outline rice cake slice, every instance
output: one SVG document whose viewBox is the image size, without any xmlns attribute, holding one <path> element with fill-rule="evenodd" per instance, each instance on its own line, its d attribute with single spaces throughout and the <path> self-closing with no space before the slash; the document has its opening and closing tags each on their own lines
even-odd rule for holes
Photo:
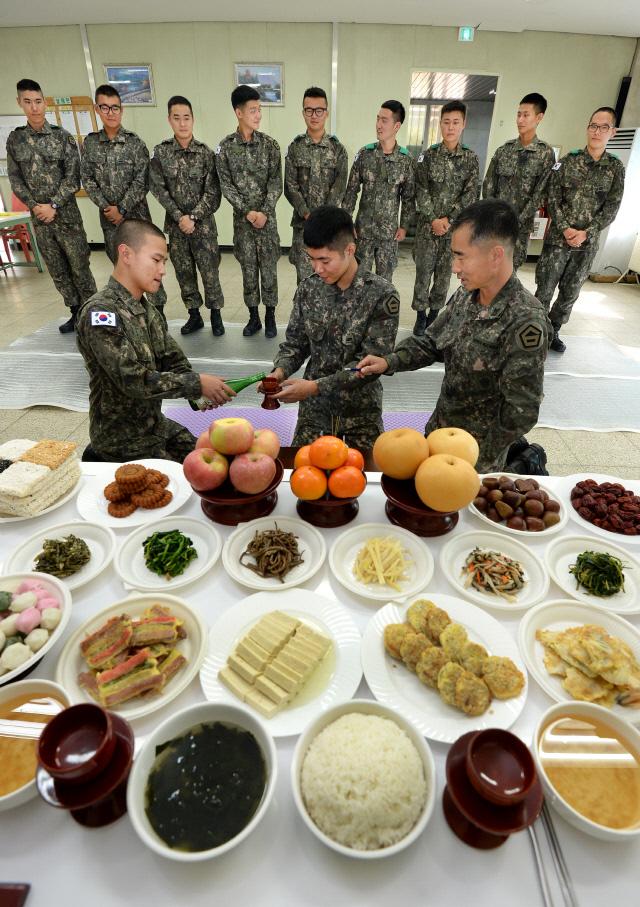
<svg viewBox="0 0 640 907">
<path fill-rule="evenodd" d="M 277 660 L 267 665 L 264 672 L 264 676 L 278 684 L 281 687 L 291 693 L 297 692 L 304 681 L 304 675 L 280 663 Z"/>
<path fill-rule="evenodd" d="M 46 466 L 53 470 L 59 468 L 75 451 L 77 446 L 75 442 L 70 442 L 45 439 L 40 441 L 34 446 L 23 453 L 19 458 L 20 461 L 33 463 Z"/>
<path fill-rule="evenodd" d="M 286 646 L 278 655 L 278 662 L 303 674 L 305 676 L 308 671 L 311 660 L 305 656 L 290 651 L 289 646 Z"/>
<path fill-rule="evenodd" d="M 328 637 L 312 629 L 306 624 L 302 623 L 296 632 L 296 637 L 307 641 L 315 643 L 322 647 L 325 652 L 330 647 L 331 641 Z"/>
<path fill-rule="evenodd" d="M 255 688 L 251 688 L 245 699 L 246 703 L 257 710 L 265 717 L 270 718 L 279 711 L 281 707 Z"/>
<path fill-rule="evenodd" d="M 264 619 L 268 624 L 275 624 L 282 627 L 284 629 L 296 630 L 301 625 L 300 621 L 280 611 L 274 611 L 266 615 Z"/>
<path fill-rule="evenodd" d="M 278 705 L 282 706 L 288 702 L 291 697 L 291 693 L 263 675 L 260 675 L 256 681 L 255 688 L 261 692 Z"/>
<path fill-rule="evenodd" d="M 247 701 L 247 696 L 254 688 L 238 674 L 227 665 L 218 672 L 218 677 L 221 682 L 225 686 L 242 701 Z"/>
<path fill-rule="evenodd" d="M 288 641 L 288 633 L 285 631 L 274 631 L 259 624 L 249 630 L 249 637 L 273 655 Z"/>
<path fill-rule="evenodd" d="M 253 666 L 242 658 L 234 653 L 232 653 L 228 658 L 227 662 L 228 666 L 250 684 L 254 684 L 261 671 Z"/>
<path fill-rule="evenodd" d="M 15 461 L 27 451 L 35 446 L 37 442 L 29 439 L 13 439 L 0 445 L 0 459 Z"/>
<path fill-rule="evenodd" d="M 259 670 L 263 670 L 269 661 L 271 657 L 270 651 L 257 643 L 246 635 L 238 644 L 234 653 Z"/>
</svg>

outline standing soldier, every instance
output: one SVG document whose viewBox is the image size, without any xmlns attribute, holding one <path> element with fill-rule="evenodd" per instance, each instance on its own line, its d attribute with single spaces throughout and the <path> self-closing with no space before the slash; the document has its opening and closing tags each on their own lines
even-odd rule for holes
<svg viewBox="0 0 640 907">
<path fill-rule="evenodd" d="M 175 136 L 155 146 L 150 166 L 150 190 L 166 211 L 164 229 L 169 238 L 169 253 L 189 316 L 188 320 L 181 328 L 181 334 L 186 335 L 205 327 L 200 312 L 203 301 L 198 285 L 198 270 L 204 286 L 206 308 L 210 310 L 210 320 L 214 336 L 222 336 L 225 330 L 219 310 L 225 305 L 219 278 L 220 255 L 214 213 L 221 203 L 221 193 L 212 150 L 193 136 L 194 117 L 190 102 L 184 96 L 173 96 L 168 103 L 168 120 Z"/>
<path fill-rule="evenodd" d="M 395 99 L 383 103 L 377 116 L 376 129 L 378 141 L 364 146 L 357 154 L 352 165 L 342 206 L 352 215 L 358 194 L 362 190 L 355 226 L 358 238 L 357 257 L 365 270 L 370 270 L 375 259 L 376 273 L 390 281 L 397 263 L 398 243 L 405 239 L 414 205 L 414 177 L 415 165 L 406 148 L 398 146 L 396 136 L 405 118 L 405 107 Z M 401 204 L 400 226 L 398 226 L 398 216 Z"/>
<path fill-rule="evenodd" d="M 111 262 L 115 263 L 115 233 L 118 226 L 126 217 L 152 221 L 146 198 L 149 178 L 149 155 L 146 145 L 136 134 L 122 127 L 122 102 L 118 91 L 107 83 L 97 87 L 95 94 L 95 110 L 103 124 L 101 131 L 91 133 L 85 138 L 82 149 L 81 170 L 83 187 L 92 201 L 98 206 L 106 253 Z M 157 293 L 147 295 L 148 300 L 162 311 L 167 299 L 165 289 L 161 286 Z"/>
<path fill-rule="evenodd" d="M 536 211 L 545 202 L 545 191 L 555 160 L 553 148 L 536 136 L 536 130 L 547 109 L 547 101 L 541 94 L 531 93 L 523 97 L 518 108 L 516 122 L 519 138 L 510 140 L 495 151 L 483 182 L 483 198 L 498 198 L 510 202 L 516 210 L 519 220 L 519 233 L 513 264 L 515 272 L 526 261 L 529 236 L 532 230 Z"/>
<path fill-rule="evenodd" d="M 350 445 L 363 450 L 370 449 L 383 429 L 381 383 L 375 376 L 360 381 L 354 366 L 365 353 L 374 350 L 378 356 L 386 356 L 392 353 L 398 326 L 399 302 L 397 292 L 390 282 L 366 270 L 355 258 L 356 247 L 353 221 L 347 212 L 334 206 L 322 206 L 311 213 L 304 226 L 303 240 L 315 274 L 298 285 L 285 338 L 274 360 L 274 374 L 282 384 L 282 389 L 274 396 L 286 403 L 301 402 L 293 443 L 294 447 L 309 443 L 322 434 L 338 434 Z M 303 378 L 289 378 L 309 358 Z"/>
<path fill-rule="evenodd" d="M 440 124 L 443 142 L 434 144 L 418 157 L 415 176 L 418 219 L 413 254 L 416 265 L 416 275 L 412 307 L 417 313 L 413 334 L 421 337 L 445 304 L 451 277 L 452 254 L 450 240 L 450 225 L 461 210 L 479 198 L 479 161 L 476 153 L 459 142 L 466 123 L 466 106 L 460 101 L 450 101 L 442 107 Z"/>
<path fill-rule="evenodd" d="M 242 268 L 244 301 L 250 312 L 249 320 L 243 331 L 243 336 L 252 336 L 262 328 L 258 308 L 261 298 L 265 306 L 265 336 L 270 339 L 277 335 L 275 308 L 278 302 L 277 263 L 280 253 L 280 243 L 275 212 L 276 204 L 282 193 L 281 159 L 279 145 L 273 138 L 257 130 L 262 118 L 259 92 L 247 85 L 241 85 L 234 89 L 230 100 L 239 124 L 236 131 L 224 138 L 216 150 L 216 161 L 222 192 L 233 208 L 234 238 L 234 253 Z"/>
<path fill-rule="evenodd" d="M 70 318 L 58 328 L 63 333 L 73 332 L 77 313 L 81 304 L 97 291 L 96 285 L 89 266 L 90 252 L 75 194 L 80 188 L 80 162 L 75 139 L 64 129 L 50 124 L 46 119 L 46 104 L 39 83 L 24 78 L 17 83 L 17 102 L 27 116 L 27 125 L 11 131 L 6 143 L 8 172 L 12 191 L 31 211 L 37 241 L 54 283 L 70 312 Z"/>
<path fill-rule="evenodd" d="M 559 336 L 560 327 L 569 321 L 572 308 L 588 275 L 597 251 L 601 231 L 614 221 L 622 199 L 624 188 L 624 166 L 618 158 L 606 151 L 607 142 L 616 134 L 616 113 L 612 107 L 600 107 L 592 114 L 587 129 L 587 148 L 573 150 L 554 165 L 548 191 L 548 209 L 552 223 L 536 268 L 537 296 L 548 310 L 557 286 L 558 294 L 549 314 L 554 333 L 550 348 L 559 353 L 565 352 L 566 346 Z"/>
<path fill-rule="evenodd" d="M 303 98 L 303 115 L 307 128 L 306 132 L 297 136 L 289 146 L 285 160 L 284 194 L 294 209 L 291 222 L 293 234 L 289 260 L 296 268 L 298 285 L 304 278 L 313 275 L 313 269 L 303 247 L 303 227 L 311 211 L 322 205 L 340 205 L 345 191 L 348 173 L 347 151 L 334 135 L 326 135 L 325 128 L 328 112 L 327 96 L 323 88 L 311 87 L 305 91 Z"/>
</svg>

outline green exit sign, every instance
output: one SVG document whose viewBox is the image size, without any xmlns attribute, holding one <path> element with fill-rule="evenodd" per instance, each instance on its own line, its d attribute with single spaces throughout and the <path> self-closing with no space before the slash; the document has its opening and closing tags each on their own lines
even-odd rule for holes
<svg viewBox="0 0 640 907">
<path fill-rule="evenodd" d="M 71 103 L 71 98 L 69 97 L 55 97 L 53 102 L 57 105 L 70 105 Z"/>
<path fill-rule="evenodd" d="M 461 42 L 473 42 L 474 38 L 475 28 L 470 26 L 459 27 L 458 36 L 458 40 Z"/>
</svg>

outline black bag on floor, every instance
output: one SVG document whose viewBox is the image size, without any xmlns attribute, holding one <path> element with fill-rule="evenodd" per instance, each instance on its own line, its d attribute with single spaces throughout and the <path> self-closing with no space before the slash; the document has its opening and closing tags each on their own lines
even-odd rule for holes
<svg viewBox="0 0 640 907">
<path fill-rule="evenodd" d="M 511 445 L 508 452 L 505 470 L 509 472 L 518 474 L 548 476 L 549 474 L 546 469 L 547 457 L 545 450 L 541 445 L 535 443 L 531 444 L 523 437 Z"/>
</svg>

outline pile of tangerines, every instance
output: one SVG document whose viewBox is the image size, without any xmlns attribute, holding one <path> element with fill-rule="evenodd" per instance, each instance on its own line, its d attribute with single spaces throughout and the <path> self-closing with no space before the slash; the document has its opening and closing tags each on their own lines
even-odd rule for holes
<svg viewBox="0 0 640 907">
<path fill-rule="evenodd" d="M 328 490 L 330 496 L 341 499 L 357 497 L 362 494 L 366 486 L 366 479 L 364 473 L 364 458 L 357 449 L 348 447 L 342 440 L 334 436 L 326 435 L 318 438 L 310 444 L 302 447 L 297 451 L 294 461 L 294 470 L 291 475 L 290 486 L 293 493 L 297 498 L 304 500 L 317 500 L 325 496 Z"/>
</svg>

